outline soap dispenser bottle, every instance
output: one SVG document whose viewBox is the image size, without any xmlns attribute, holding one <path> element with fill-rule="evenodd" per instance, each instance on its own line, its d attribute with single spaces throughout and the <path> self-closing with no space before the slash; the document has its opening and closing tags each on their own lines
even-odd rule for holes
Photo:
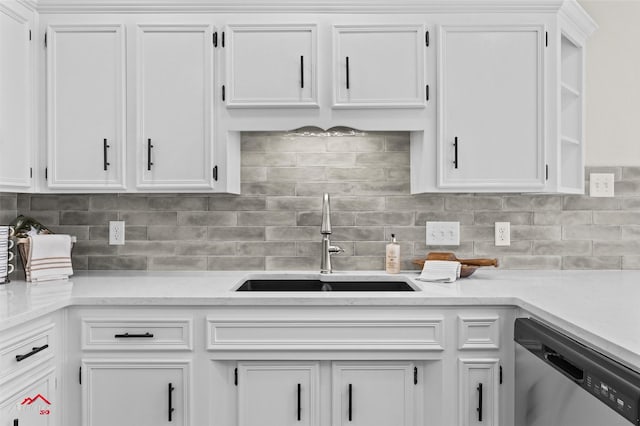
<svg viewBox="0 0 640 426">
<path fill-rule="evenodd" d="M 386 272 L 392 274 L 396 274 L 400 272 L 400 245 L 396 242 L 395 234 L 391 234 L 392 240 L 390 243 L 386 245 L 386 259 L 385 263 L 386 267 Z"/>
</svg>

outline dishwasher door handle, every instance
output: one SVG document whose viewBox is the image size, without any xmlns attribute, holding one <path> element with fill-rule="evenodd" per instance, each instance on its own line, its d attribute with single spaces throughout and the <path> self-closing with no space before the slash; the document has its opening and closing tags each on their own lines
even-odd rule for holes
<svg viewBox="0 0 640 426">
<path fill-rule="evenodd" d="M 582 383 L 584 380 L 584 371 L 580 368 L 559 354 L 551 351 L 545 351 L 544 356 L 545 360 L 556 369 L 562 372 L 568 376 L 573 380 L 578 383 Z"/>
</svg>

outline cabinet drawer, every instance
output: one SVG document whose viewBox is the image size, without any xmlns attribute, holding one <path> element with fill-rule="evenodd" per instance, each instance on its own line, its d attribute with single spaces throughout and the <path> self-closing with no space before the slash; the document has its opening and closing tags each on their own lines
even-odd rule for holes
<svg viewBox="0 0 640 426">
<path fill-rule="evenodd" d="M 0 377 L 4 378 L 8 378 L 45 361 L 53 357 L 53 350 L 52 346 L 53 342 L 54 324 L 49 324 L 45 326 L 31 330 L 17 338 L 10 340 L 0 348 Z"/>
<path fill-rule="evenodd" d="M 495 350 L 500 348 L 500 324 L 498 316 L 458 316 L 458 348 L 462 350 L 470 349 L 473 350 Z"/>
<path fill-rule="evenodd" d="M 122 350 L 126 351 L 137 350 L 193 350 L 192 325 L 192 319 L 173 319 L 169 321 L 160 318 L 154 319 L 145 318 L 125 319 L 85 318 L 81 320 L 82 326 L 82 350 Z"/>
<path fill-rule="evenodd" d="M 207 323 L 208 333 L 207 350 L 266 350 L 271 349 L 356 350 L 382 349 L 387 350 L 443 350 L 443 334 L 442 319 L 408 321 L 285 321 L 225 321 L 208 318 Z"/>
</svg>

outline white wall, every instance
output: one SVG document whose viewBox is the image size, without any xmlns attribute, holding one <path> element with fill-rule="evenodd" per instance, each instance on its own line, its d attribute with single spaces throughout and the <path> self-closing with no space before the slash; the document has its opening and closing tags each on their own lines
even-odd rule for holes
<svg viewBox="0 0 640 426">
<path fill-rule="evenodd" d="M 587 110 L 586 135 L 587 139 L 586 152 L 586 166 L 640 166 L 640 0 L 579 0 L 579 2 L 600 27 L 587 42 L 587 67 L 586 104 Z"/>
</svg>

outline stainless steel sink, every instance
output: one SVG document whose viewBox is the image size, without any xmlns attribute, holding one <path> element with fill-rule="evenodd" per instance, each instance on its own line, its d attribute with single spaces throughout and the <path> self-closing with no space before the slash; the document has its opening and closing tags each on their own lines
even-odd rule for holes
<svg viewBox="0 0 640 426">
<path fill-rule="evenodd" d="M 324 281 L 317 279 L 248 279 L 234 291 L 273 292 L 332 292 L 412 292 L 417 290 L 405 281 L 341 281 Z"/>
</svg>

